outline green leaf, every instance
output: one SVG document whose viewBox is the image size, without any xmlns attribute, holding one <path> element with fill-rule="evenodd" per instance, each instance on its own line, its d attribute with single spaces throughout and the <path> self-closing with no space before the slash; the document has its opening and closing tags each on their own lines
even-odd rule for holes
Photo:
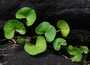
<svg viewBox="0 0 90 65">
<path fill-rule="evenodd" d="M 56 38 L 53 43 L 53 46 L 56 51 L 59 51 L 61 49 L 61 45 L 64 46 L 68 45 L 67 44 L 66 40 L 62 38 Z"/>
<path fill-rule="evenodd" d="M 89 51 L 88 47 L 86 46 L 80 46 L 80 48 L 82 52 L 83 53 L 87 54 Z"/>
<path fill-rule="evenodd" d="M 56 31 L 55 27 L 50 24 L 47 22 L 43 22 L 37 26 L 35 30 L 36 33 L 42 35 L 40 34 L 45 34 L 46 39 L 48 42 L 52 42 L 54 39 L 56 35 Z"/>
<path fill-rule="evenodd" d="M 82 58 L 82 55 L 77 55 L 75 56 L 74 56 L 71 58 L 72 62 L 80 62 Z"/>
<path fill-rule="evenodd" d="M 12 39 L 14 36 L 15 31 L 21 34 L 25 34 L 26 32 L 26 30 L 23 24 L 17 20 L 12 19 L 14 20 L 9 20 L 5 23 L 4 28 L 4 32 L 5 38 L 10 39 Z"/>
<path fill-rule="evenodd" d="M 45 51 L 47 48 L 46 42 L 44 37 L 42 36 L 38 36 L 36 40 L 36 41 L 35 45 L 29 42 L 26 42 L 25 47 L 24 45 L 24 49 L 28 54 L 32 55 L 36 55 L 41 53 Z"/>
<path fill-rule="evenodd" d="M 56 31 L 55 27 L 51 25 L 49 30 L 47 30 L 47 32 L 45 34 L 46 39 L 48 42 L 52 42 L 54 39 L 56 35 Z"/>
<path fill-rule="evenodd" d="M 29 7 L 24 7 L 20 9 L 16 12 L 16 18 L 20 19 L 24 19 L 25 18 L 27 20 L 26 25 L 29 26 L 33 25 L 33 23 L 34 23 L 36 19 L 36 15 L 35 10 Z"/>
<path fill-rule="evenodd" d="M 45 34 L 47 31 L 48 30 L 50 29 L 50 24 L 49 23 L 44 21 L 44 22 L 41 23 L 36 27 L 35 32 L 38 34 Z"/>
<path fill-rule="evenodd" d="M 67 37 L 68 36 L 70 32 L 70 28 L 67 22 L 63 20 L 59 20 L 57 23 L 57 26 L 60 30 L 63 37 Z"/>
<path fill-rule="evenodd" d="M 73 62 L 77 62 L 81 61 L 82 57 L 82 50 L 81 52 L 80 48 L 74 47 L 70 45 L 70 47 L 69 45 L 67 50 L 70 55 L 72 55 L 71 59 Z"/>
<path fill-rule="evenodd" d="M 76 55 L 81 54 L 81 50 L 79 48 L 75 47 L 74 47 L 71 45 L 69 45 L 68 48 L 68 53 L 71 55 Z"/>
</svg>

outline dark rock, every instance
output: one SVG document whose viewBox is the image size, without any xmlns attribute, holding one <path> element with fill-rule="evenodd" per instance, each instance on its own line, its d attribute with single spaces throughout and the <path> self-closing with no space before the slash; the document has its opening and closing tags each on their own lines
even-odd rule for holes
<svg viewBox="0 0 90 65">
<path fill-rule="evenodd" d="M 9 49 L 7 58 L 9 59 L 7 61 L 9 62 L 6 64 L 10 65 L 14 64 L 12 65 L 78 65 L 80 64 L 73 63 L 69 60 L 67 60 L 63 57 L 65 56 L 54 55 L 56 54 L 47 53 L 46 55 L 43 55 L 39 57 L 34 57 L 29 55 L 23 51 L 22 50 L 17 52 L 18 51 L 16 51 L 13 49 Z"/>
</svg>

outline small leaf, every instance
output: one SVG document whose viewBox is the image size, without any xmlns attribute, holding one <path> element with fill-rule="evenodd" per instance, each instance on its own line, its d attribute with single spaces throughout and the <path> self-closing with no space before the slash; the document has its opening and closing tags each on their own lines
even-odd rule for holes
<svg viewBox="0 0 90 65">
<path fill-rule="evenodd" d="M 70 28 L 67 22 L 63 20 L 59 20 L 57 23 L 57 26 L 60 30 L 63 37 L 67 37 L 68 36 L 70 32 Z"/>
<path fill-rule="evenodd" d="M 90 51 L 89 50 L 87 46 L 80 46 L 81 51 L 86 54 Z"/>
<path fill-rule="evenodd" d="M 24 45 L 26 41 L 26 37 L 24 36 L 17 36 L 16 38 L 16 42 L 22 45 Z"/>
<path fill-rule="evenodd" d="M 49 30 L 47 30 L 47 32 L 45 34 L 46 39 L 48 42 L 52 42 L 54 39 L 56 35 L 56 31 L 55 27 L 51 25 Z"/>
<path fill-rule="evenodd" d="M 82 55 L 77 55 L 75 56 L 74 56 L 71 58 L 72 62 L 80 62 L 82 58 Z"/>
<path fill-rule="evenodd" d="M 81 61 L 82 57 L 82 50 L 81 52 L 80 48 L 74 47 L 70 45 L 70 47 L 69 45 L 67 50 L 70 55 L 72 55 L 71 59 L 73 62 L 77 62 Z"/>
<path fill-rule="evenodd" d="M 68 48 L 68 52 L 70 55 L 74 55 L 81 54 L 81 50 L 79 48 L 75 47 L 74 47 L 71 45 L 69 45 Z"/>
<path fill-rule="evenodd" d="M 47 31 L 48 30 L 50 29 L 50 24 L 49 23 L 44 21 L 44 22 L 41 23 L 36 27 L 35 32 L 38 34 L 45 34 Z"/>
<path fill-rule="evenodd" d="M 31 26 L 35 21 L 36 19 L 36 15 L 35 10 L 29 7 L 24 7 L 20 9 L 16 12 L 16 18 L 21 19 L 26 18 L 27 22 L 26 21 L 27 26 Z"/>
<path fill-rule="evenodd" d="M 45 51 L 47 48 L 46 42 L 44 37 L 42 36 L 38 36 L 36 40 L 36 41 L 35 45 L 29 42 L 26 43 L 24 47 L 24 49 L 28 54 L 32 55 L 36 55 L 41 53 Z"/>
<path fill-rule="evenodd" d="M 61 49 L 61 45 L 64 46 L 68 45 L 67 44 L 66 40 L 62 38 L 56 38 L 53 43 L 53 46 L 56 51 L 59 51 Z"/>
<path fill-rule="evenodd" d="M 25 34 L 26 30 L 23 24 L 17 20 L 9 20 L 5 23 L 4 28 L 4 32 L 5 38 L 10 39 L 12 39 L 14 36 L 15 31 L 19 32 L 21 34 Z"/>
</svg>

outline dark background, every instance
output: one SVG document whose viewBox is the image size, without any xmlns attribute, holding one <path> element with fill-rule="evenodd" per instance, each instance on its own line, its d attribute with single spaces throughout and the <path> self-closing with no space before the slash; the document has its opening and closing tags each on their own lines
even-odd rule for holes
<svg viewBox="0 0 90 65">
<path fill-rule="evenodd" d="M 73 35 L 74 35 L 78 32 L 82 32 L 83 35 L 79 38 L 83 37 L 84 38 L 82 42 L 88 42 L 85 44 L 89 47 L 89 44 L 86 44 L 88 43 L 90 43 L 90 15 L 90 0 L 0 0 L 0 38 L 1 40 L 3 35 L 1 35 L 2 33 L 2 27 L 6 20 L 13 18 L 15 18 L 15 14 L 16 10 L 20 8 L 25 6 L 29 6 L 35 8 L 37 13 L 38 13 L 37 16 L 38 16 L 38 20 L 47 20 L 51 22 L 52 24 L 57 23 L 55 22 L 59 19 L 65 19 L 70 25 L 72 33 L 70 39 L 74 40 L 73 39 Z M 0 62 L 1 64 L 4 63 L 4 65 L 78 65 L 77 63 L 73 63 L 69 60 L 67 60 L 62 56 L 56 55 L 58 54 L 54 54 L 51 52 L 52 53 L 48 53 L 48 51 L 44 54 L 43 54 L 39 57 L 36 58 L 28 55 L 28 54 L 24 52 L 22 48 L 18 51 L 19 50 L 15 50 L 18 48 L 11 49 L 13 48 L 7 48 L 4 52 L 8 54 L 8 55 L 2 58 L 4 59 L 1 59 L 0 57 Z M 75 36 L 76 38 L 75 37 L 74 41 L 77 42 L 81 39 L 77 40 L 76 41 L 77 37 Z M 7 47 L 7 45 L 5 46 Z"/>
<path fill-rule="evenodd" d="M 10 18 L 14 18 L 15 17 L 14 14 L 16 12 L 16 8 L 17 9 L 24 6 L 30 6 L 36 9 L 40 16 L 44 19 L 48 17 L 54 19 L 58 19 L 63 18 L 67 20 L 69 21 L 67 22 L 70 22 L 73 28 L 77 28 L 78 29 L 80 28 L 90 30 L 90 25 L 88 24 L 90 24 L 89 20 L 90 22 L 89 16 L 90 18 L 90 1 L 88 0 L 54 0 L 56 1 L 52 0 L 0 0 L 0 18 L 1 20 L 5 20 Z"/>
</svg>

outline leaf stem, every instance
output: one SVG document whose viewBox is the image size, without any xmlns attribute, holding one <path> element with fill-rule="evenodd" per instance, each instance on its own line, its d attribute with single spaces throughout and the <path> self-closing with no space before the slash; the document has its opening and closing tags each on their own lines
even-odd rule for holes
<svg viewBox="0 0 90 65">
<path fill-rule="evenodd" d="M 56 31 L 57 33 L 61 31 L 59 30 Z"/>
</svg>

